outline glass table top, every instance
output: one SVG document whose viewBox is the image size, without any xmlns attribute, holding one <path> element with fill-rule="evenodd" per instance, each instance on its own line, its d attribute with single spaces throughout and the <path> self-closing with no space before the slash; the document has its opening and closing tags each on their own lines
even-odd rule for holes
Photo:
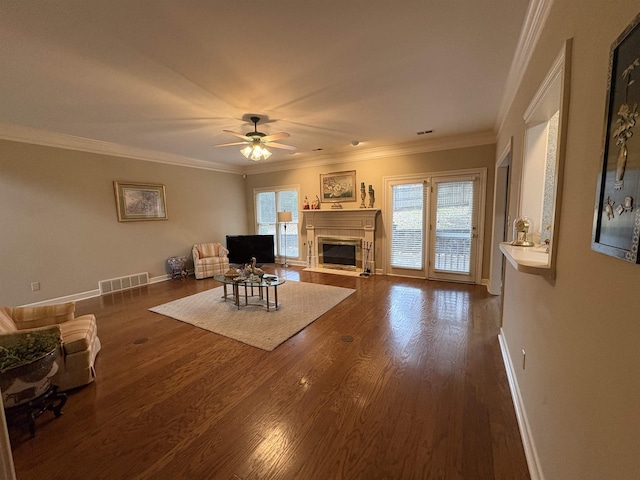
<svg viewBox="0 0 640 480">
<path fill-rule="evenodd" d="M 226 284 L 237 284 L 259 286 L 278 286 L 283 284 L 287 281 L 285 278 L 274 275 L 265 274 L 263 277 L 240 277 L 242 276 L 234 277 L 228 277 L 222 274 L 214 275 L 214 280 Z"/>
</svg>

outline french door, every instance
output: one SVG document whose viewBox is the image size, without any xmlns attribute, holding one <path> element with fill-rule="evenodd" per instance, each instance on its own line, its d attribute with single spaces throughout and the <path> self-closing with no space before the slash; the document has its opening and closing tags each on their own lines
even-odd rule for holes
<svg viewBox="0 0 640 480">
<path fill-rule="evenodd" d="M 478 175 L 468 176 L 434 177 L 432 181 L 431 194 L 429 260 L 428 277 L 434 279 L 472 283 L 476 282 L 477 257 L 478 253 L 479 201 Z"/>
<path fill-rule="evenodd" d="M 478 268 L 481 248 L 482 197 L 484 193 L 484 171 L 465 171 L 458 174 L 435 176 L 411 176 L 385 179 L 386 206 L 387 242 L 387 253 L 386 274 L 471 283 L 479 282 Z"/>
<path fill-rule="evenodd" d="M 426 229 L 427 221 L 427 200 L 428 184 L 426 179 L 395 180 L 388 184 L 388 193 L 390 197 L 387 202 L 391 206 L 390 211 L 391 238 L 387 274 L 416 277 L 422 278 L 426 277 L 426 261 L 425 257 L 427 241 Z"/>
</svg>

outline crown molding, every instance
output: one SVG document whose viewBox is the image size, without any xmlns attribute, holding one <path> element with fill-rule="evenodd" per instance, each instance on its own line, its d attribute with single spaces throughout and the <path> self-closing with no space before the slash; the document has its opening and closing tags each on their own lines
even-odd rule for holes
<svg viewBox="0 0 640 480">
<path fill-rule="evenodd" d="M 501 130 L 509 109 L 510 108 L 522 81 L 526 70 L 547 19 L 554 0 L 531 0 L 529 4 L 519 39 L 509 72 L 503 95 L 501 102 L 495 129 L 499 133 Z"/>
<path fill-rule="evenodd" d="M 0 139 L 24 143 L 60 148 L 70 150 L 121 157 L 153 162 L 202 169 L 226 173 L 243 174 L 243 167 L 215 163 L 178 155 L 143 149 L 107 142 L 63 134 L 0 122 Z"/>
<path fill-rule="evenodd" d="M 256 174 L 329 165 L 341 162 L 352 162 L 445 150 L 491 144 L 497 140 L 493 131 L 484 131 L 387 146 L 367 148 L 359 148 L 355 150 L 314 155 L 310 153 L 306 155 L 274 162 L 261 162 L 248 166 L 225 165 L 172 154 L 126 146 L 118 144 L 63 134 L 0 122 L 0 139 L 65 149 L 173 165 L 234 174 Z"/>
<path fill-rule="evenodd" d="M 492 131 L 482 131 L 473 133 L 442 137 L 423 141 L 406 143 L 380 147 L 367 148 L 350 151 L 301 156 L 294 159 L 268 163 L 258 163 L 244 168 L 244 174 L 256 174 L 329 165 L 344 162 L 353 162 L 438 151 L 492 144 L 496 143 L 496 134 Z"/>
</svg>

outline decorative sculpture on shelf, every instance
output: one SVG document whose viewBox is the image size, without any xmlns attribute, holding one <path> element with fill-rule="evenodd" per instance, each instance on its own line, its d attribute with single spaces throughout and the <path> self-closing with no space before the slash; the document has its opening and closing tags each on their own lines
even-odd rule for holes
<svg viewBox="0 0 640 480">
<path fill-rule="evenodd" d="M 375 198 L 375 194 L 371 184 L 370 186 L 369 184 L 369 204 L 368 208 L 373 208 L 374 206 Z"/>
<path fill-rule="evenodd" d="M 365 201 L 366 197 L 365 182 L 361 182 L 361 186 L 360 190 L 361 194 L 361 204 L 359 208 L 366 208 Z"/>
<path fill-rule="evenodd" d="M 309 201 L 308 200 L 307 196 L 304 197 L 303 206 L 303 210 L 307 210 L 310 209 Z"/>
<path fill-rule="evenodd" d="M 318 210 L 320 209 L 320 200 L 317 194 L 316 197 L 311 206 L 311 209 Z"/>
</svg>

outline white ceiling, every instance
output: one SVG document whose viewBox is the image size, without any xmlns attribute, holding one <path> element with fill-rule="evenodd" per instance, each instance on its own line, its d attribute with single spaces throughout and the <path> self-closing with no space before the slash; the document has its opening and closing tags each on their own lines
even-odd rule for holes
<svg viewBox="0 0 640 480">
<path fill-rule="evenodd" d="M 198 0 L 144 0 L 74 1 L 2 0 L 0 7 L 0 122 L 15 128 L 29 127 L 47 134 L 61 134 L 170 157 L 175 156 L 233 168 L 254 164 L 239 153 L 240 147 L 214 148 L 210 145 L 237 140 L 222 129 L 246 133 L 254 129 L 247 117 L 253 114 L 269 119 L 257 129 L 267 134 L 285 131 L 292 137 L 278 141 L 299 148 L 297 154 L 274 149 L 268 164 L 353 150 L 352 140 L 362 142 L 358 149 L 421 142 L 428 136 L 417 136 L 415 132 L 433 129 L 432 139 L 493 130 L 529 0 L 315 0 Z"/>
</svg>

